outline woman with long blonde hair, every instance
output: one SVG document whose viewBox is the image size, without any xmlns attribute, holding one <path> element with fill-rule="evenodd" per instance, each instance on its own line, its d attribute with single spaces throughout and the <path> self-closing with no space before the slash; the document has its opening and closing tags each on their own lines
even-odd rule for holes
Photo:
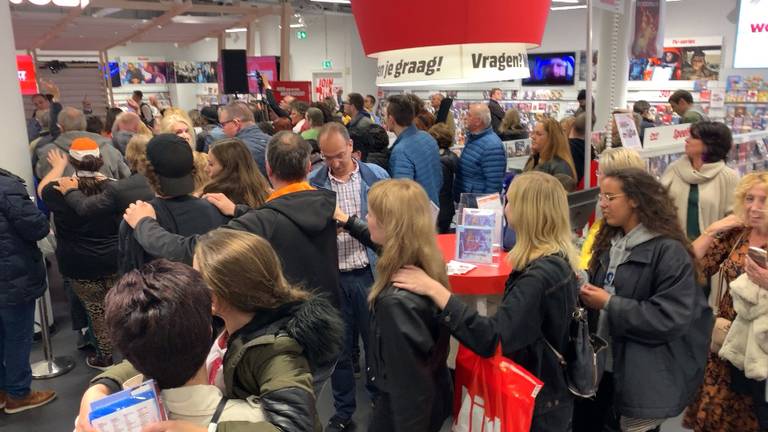
<svg viewBox="0 0 768 432">
<path fill-rule="evenodd" d="M 430 202 L 423 188 L 412 180 L 399 179 L 378 181 L 369 191 L 367 225 L 355 216 L 338 215 L 352 235 L 368 245 L 380 245 L 380 254 L 376 269 L 376 279 L 369 295 L 370 313 L 370 348 L 368 363 L 371 382 L 377 389 L 369 431 L 404 431 L 437 432 L 450 415 L 452 395 L 451 379 L 446 364 L 449 348 L 449 332 L 437 319 L 438 310 L 427 297 L 396 289 L 392 283 L 392 277 L 403 267 L 417 269 L 429 278 L 447 286 L 448 280 L 442 255 L 436 240 L 435 225 Z"/>
<path fill-rule="evenodd" d="M 559 122 L 552 118 L 547 118 L 536 123 L 531 138 L 531 155 L 524 168 L 524 172 L 533 171 L 540 171 L 554 176 L 558 174 L 564 174 L 576 179 L 577 175 L 567 138 Z"/>
<path fill-rule="evenodd" d="M 485 317 L 472 310 L 460 299 L 450 293 L 445 282 L 437 280 L 416 267 L 407 266 L 392 276 L 393 286 L 429 297 L 441 311 L 437 320 L 449 328 L 452 335 L 468 348 L 481 356 L 490 357 L 495 354 L 499 345 L 504 356 L 517 362 L 545 383 L 536 400 L 531 432 L 560 432 L 568 430 L 573 410 L 573 398 L 567 386 L 564 373 L 555 350 L 560 353 L 566 350 L 571 319 L 578 293 L 578 284 L 575 272 L 578 267 L 578 255 L 572 241 L 566 192 L 554 176 L 538 172 L 528 172 L 515 177 L 507 194 L 508 201 L 505 211 L 507 219 L 517 234 L 517 243 L 507 256 L 515 270 L 509 275 L 501 304 L 495 316 Z"/>
</svg>

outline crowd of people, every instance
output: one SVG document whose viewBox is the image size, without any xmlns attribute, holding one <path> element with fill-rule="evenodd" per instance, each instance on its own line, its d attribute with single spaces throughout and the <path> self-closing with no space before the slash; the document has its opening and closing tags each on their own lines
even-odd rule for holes
<svg viewBox="0 0 768 432">
<path fill-rule="evenodd" d="M 36 129 L 30 132 L 30 162 L 35 171 L 38 206 L 29 198 L 22 179 L 0 170 L 0 402 L 8 414 L 42 406 L 56 398 L 53 391 L 31 390 L 29 365 L 35 300 L 45 291 L 46 260 L 36 243 L 54 231 L 55 261 L 69 296 L 74 331 L 93 347 L 86 364 L 99 370 L 82 399 L 75 430 L 91 432 L 90 403 L 147 377 L 157 381 L 171 419 L 149 426 L 148 431 L 205 431 L 211 422 L 228 431 L 354 431 L 358 373 L 365 371 L 365 390 L 372 404 L 370 431 L 437 432 L 450 420 L 454 389 L 448 363 L 451 336 L 484 358 L 499 351 L 545 383 L 535 402 L 531 431 L 658 431 L 663 423 L 684 413 L 684 425 L 698 432 L 755 432 L 768 429 L 768 405 L 765 401 L 765 358 L 743 348 L 757 340 L 750 326 L 759 318 L 742 312 L 744 302 L 768 294 L 768 270 L 747 253 L 750 247 L 767 248 L 768 174 L 754 173 L 741 178 L 724 163 L 733 141 L 729 128 L 698 116 L 685 94 L 675 93 L 669 102 L 692 127 L 683 155 L 659 180 L 648 173 L 638 153 L 613 142 L 611 148 L 586 150 L 585 126 L 595 118 L 582 108 L 567 122 L 541 118 L 530 131 L 531 155 L 522 172 L 508 172 L 504 141 L 530 137 L 515 110 L 503 110 L 503 91 L 492 89 L 490 102 L 471 104 L 463 125 L 457 125 L 447 97 L 436 92 L 427 103 L 412 94 L 389 96 L 381 119 L 371 112 L 376 97 L 350 92 L 339 108 L 334 99 L 310 104 L 288 96 L 276 102 L 267 81 L 265 103 L 234 102 L 190 112 L 172 108 L 154 110 L 135 92 L 129 113 L 110 109 L 103 118 L 60 104 L 58 89 L 34 97 Z M 497 312 L 485 317 L 452 292 L 436 234 L 453 232 L 457 204 L 464 194 L 504 194 L 504 216 L 516 239 L 507 256 L 512 268 Z M 571 343 L 572 313 L 580 304 L 588 309 L 590 331 L 607 342 L 604 372 L 595 398 L 578 398 L 570 389 L 561 360 Z M 598 179 L 598 215 L 579 253 L 569 215 L 567 194 L 582 186 L 586 174 Z M 335 412 L 326 425 L 321 424 L 316 405 L 319 392 L 330 384 Z M 467 138 L 460 155 L 453 152 L 457 127 L 465 128 Z M 584 172 L 586 159 L 594 159 L 593 172 Z M 638 117 L 647 118 L 647 107 L 640 103 Z"/>
</svg>

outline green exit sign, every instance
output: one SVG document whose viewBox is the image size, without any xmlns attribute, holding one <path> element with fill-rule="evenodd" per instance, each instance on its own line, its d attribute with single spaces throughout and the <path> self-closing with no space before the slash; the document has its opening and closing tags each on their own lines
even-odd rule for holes
<svg viewBox="0 0 768 432">
<path fill-rule="evenodd" d="M 306 31 L 300 30 L 301 31 L 297 31 L 297 39 L 302 40 L 307 39 L 308 37 L 308 35 Z"/>
<path fill-rule="evenodd" d="M 324 70 L 329 70 L 333 68 L 333 65 L 331 60 L 329 59 L 327 59 L 322 62 L 322 66 Z"/>
</svg>

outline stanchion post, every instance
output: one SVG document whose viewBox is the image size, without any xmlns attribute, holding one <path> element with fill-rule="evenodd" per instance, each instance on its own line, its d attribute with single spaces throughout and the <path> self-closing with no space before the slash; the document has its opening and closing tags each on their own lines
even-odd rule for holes
<svg viewBox="0 0 768 432">
<path fill-rule="evenodd" d="M 55 357 L 53 352 L 51 339 L 49 332 L 49 324 L 48 317 L 49 307 L 47 298 L 45 292 L 39 301 L 39 312 L 41 317 L 40 321 L 44 358 L 45 359 L 31 364 L 32 375 L 33 379 L 48 379 L 63 375 L 70 371 L 74 366 L 74 362 L 72 358 L 67 356 L 61 357 Z M 46 272 L 46 293 L 49 286 L 47 272 Z"/>
</svg>

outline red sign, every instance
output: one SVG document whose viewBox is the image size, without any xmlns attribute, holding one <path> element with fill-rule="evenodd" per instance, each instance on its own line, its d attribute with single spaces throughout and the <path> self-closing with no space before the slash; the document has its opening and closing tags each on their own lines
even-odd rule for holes
<svg viewBox="0 0 768 432">
<path fill-rule="evenodd" d="M 28 55 L 16 55 L 18 78 L 22 95 L 32 95 L 38 93 L 34 64 L 32 56 Z"/>
<path fill-rule="evenodd" d="M 277 56 L 249 56 L 247 59 L 247 69 L 249 92 L 253 94 L 259 93 L 258 82 L 256 73 L 257 71 L 268 80 L 270 83 L 278 79 L 279 79 L 277 71 Z"/>
<path fill-rule="evenodd" d="M 286 96 L 292 96 L 299 100 L 311 103 L 311 88 L 312 84 L 308 81 L 276 81 L 272 83 L 273 94 L 276 100 L 280 100 Z"/>
<path fill-rule="evenodd" d="M 365 53 L 370 55 L 382 52 L 409 48 L 465 44 L 506 43 L 521 43 L 537 46 L 541 44 L 550 7 L 550 0 L 487 0 L 478 3 L 464 0 L 444 0 L 436 7 L 436 2 L 404 0 L 354 0 L 351 5 Z M 414 23 L 443 23 L 440 25 L 414 25 Z"/>
</svg>

